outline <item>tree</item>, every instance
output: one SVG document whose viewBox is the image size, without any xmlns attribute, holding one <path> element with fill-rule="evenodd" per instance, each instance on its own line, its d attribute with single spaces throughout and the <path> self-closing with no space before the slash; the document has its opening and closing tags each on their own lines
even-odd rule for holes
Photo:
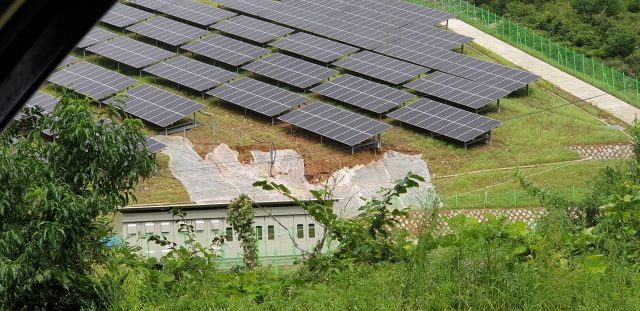
<svg viewBox="0 0 640 311">
<path fill-rule="evenodd" d="M 638 44 L 638 34 L 619 28 L 612 28 L 608 30 L 607 29 L 605 42 L 606 46 L 604 48 L 605 54 L 610 57 L 615 57 L 617 56 L 626 57 L 632 54 L 636 48 Z"/>
<path fill-rule="evenodd" d="M 243 249 L 243 261 L 244 265 L 247 270 L 252 270 L 259 266 L 258 259 L 258 254 L 256 236 L 254 229 L 254 216 L 255 214 L 253 201 L 245 194 L 241 194 L 238 198 L 232 200 L 228 208 L 227 221 L 233 228 Z"/>
<path fill-rule="evenodd" d="M 632 13 L 639 13 L 640 11 L 640 0 L 632 0 L 628 3 L 627 8 L 627 10 Z"/>
<path fill-rule="evenodd" d="M 118 206 L 124 206 L 135 200 L 135 187 L 139 180 L 149 177 L 154 163 L 145 149 L 137 146 L 145 140 L 140 130 L 142 122 L 119 114 L 115 109 L 109 106 L 102 117 L 123 119 L 121 126 L 114 122 L 95 122 L 96 116 L 91 107 L 89 98 L 76 99 L 76 95 L 65 91 L 60 96 L 60 101 L 52 113 L 46 116 L 34 115 L 28 110 L 26 121 L 15 122 L 0 139 L 0 269 L 0 295 L 3 308 L 44 309 L 62 309 L 77 308 L 92 292 L 92 287 L 85 274 L 92 264 L 102 259 L 103 239 L 109 233 L 95 220 L 116 211 Z M 45 142 L 39 133 L 47 129 L 57 138 L 51 143 Z M 115 100 L 124 105 L 120 99 Z"/>
<path fill-rule="evenodd" d="M 571 5 L 574 10 L 579 14 L 590 15 L 599 14 L 603 12 L 608 16 L 614 16 L 620 13 L 624 10 L 624 5 L 622 0 L 571 0 Z"/>
</svg>

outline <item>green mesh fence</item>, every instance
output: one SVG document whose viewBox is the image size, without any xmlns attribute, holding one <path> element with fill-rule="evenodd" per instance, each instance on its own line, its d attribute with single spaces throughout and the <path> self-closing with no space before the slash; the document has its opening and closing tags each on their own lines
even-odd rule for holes
<svg viewBox="0 0 640 311">
<path fill-rule="evenodd" d="M 538 198 L 530 195 L 525 191 L 514 190 L 510 192 L 493 193 L 484 191 L 465 194 L 441 194 L 440 198 L 443 204 L 442 208 L 449 209 L 506 208 L 540 207 L 541 205 Z M 572 201 L 582 200 L 590 191 L 586 189 L 570 188 L 572 189 L 562 189 L 554 190 L 567 200 Z"/>
<path fill-rule="evenodd" d="M 619 72 L 587 57 L 538 34 L 533 31 L 491 12 L 462 0 L 404 0 L 404 1 L 455 14 L 457 18 L 470 24 L 566 72 L 575 76 L 588 83 L 597 87 L 630 104 L 640 107 L 640 86 L 638 79 L 630 78 L 624 73 Z"/>
</svg>

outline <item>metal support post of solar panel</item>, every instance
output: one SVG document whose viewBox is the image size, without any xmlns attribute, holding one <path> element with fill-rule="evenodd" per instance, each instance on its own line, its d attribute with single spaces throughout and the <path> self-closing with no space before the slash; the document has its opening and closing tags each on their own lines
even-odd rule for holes
<svg viewBox="0 0 640 311">
<path fill-rule="evenodd" d="M 200 111 L 205 106 L 192 100 L 187 99 L 183 97 L 147 84 L 144 84 L 123 93 L 129 98 L 120 98 L 126 105 L 124 109 L 125 112 L 164 129 L 165 135 L 175 132 L 181 131 L 199 126 L 195 117 L 196 112 Z M 176 125 L 170 128 L 170 126 L 185 118 L 193 113 L 193 122 L 189 122 Z M 110 98 L 104 102 L 111 105 L 115 99 Z M 118 106 L 118 103 L 113 104 Z"/>
<path fill-rule="evenodd" d="M 221 100 L 226 101 L 244 108 L 246 113 L 246 109 L 254 111 L 272 118 L 273 125 L 273 118 L 285 112 L 294 107 L 299 106 L 307 102 L 310 98 L 249 78 L 243 78 L 211 90 L 206 93 Z"/>
<path fill-rule="evenodd" d="M 346 74 L 310 89 L 312 91 L 327 97 L 376 113 L 379 117 L 398 106 L 416 97 L 415 95 L 408 93 L 380 84 L 347 74 Z"/>
<path fill-rule="evenodd" d="M 447 137 L 464 143 L 466 150 L 468 145 L 478 141 L 484 140 L 487 144 L 492 144 L 492 139 L 491 130 L 499 126 L 502 122 L 457 108 L 423 98 L 407 106 L 392 112 L 387 116 L 397 120 L 431 132 L 430 136 L 439 135 Z"/>
<path fill-rule="evenodd" d="M 171 45 L 176 47 L 176 53 L 179 53 L 179 46 L 198 38 L 201 38 L 209 34 L 209 31 L 192 26 L 163 17 L 158 17 L 126 28 L 126 30 L 136 33 L 136 37 L 139 34 L 156 40 L 156 47 L 158 41 Z"/>
<path fill-rule="evenodd" d="M 155 76 L 163 78 L 178 84 L 178 91 L 180 85 L 188 87 L 202 93 L 203 100 L 204 98 L 204 92 L 221 84 L 237 78 L 239 75 L 187 57 L 179 56 L 170 60 L 154 65 L 142 70 Z"/>
<path fill-rule="evenodd" d="M 406 84 L 404 86 L 422 93 L 428 94 L 465 107 L 471 108 L 477 113 L 490 107 L 484 107 L 497 100 L 497 108 L 500 113 L 499 99 L 508 95 L 510 92 L 490 86 L 461 78 L 441 72 L 434 72 L 425 77 Z"/>
<path fill-rule="evenodd" d="M 305 90 L 310 87 L 322 81 L 338 74 L 338 71 L 292 57 L 279 53 L 270 56 L 249 64 L 242 67 L 244 69 L 273 79 L 277 81 L 286 83 Z"/>
<path fill-rule="evenodd" d="M 273 24 L 246 16 L 238 16 L 228 20 L 212 25 L 211 28 L 242 38 L 255 42 L 263 44 L 282 36 L 294 32 L 294 30 L 289 28 Z"/>
<path fill-rule="evenodd" d="M 237 68 L 252 60 L 253 60 L 269 53 L 270 50 L 246 43 L 218 34 L 214 34 L 204 38 L 182 46 L 182 49 L 191 52 L 193 57 L 194 53 L 213 59 L 215 61 L 219 61 Z"/>
<path fill-rule="evenodd" d="M 358 48 L 330 40 L 305 33 L 300 32 L 275 41 L 269 44 L 270 45 L 299 55 L 326 63 L 328 68 L 328 63 L 342 57 L 359 51 Z"/>
<path fill-rule="evenodd" d="M 319 134 L 322 142 L 322 136 L 350 146 L 353 154 L 355 147 L 363 147 L 370 144 L 375 144 L 377 148 L 381 148 L 381 143 L 380 134 L 392 127 L 391 125 L 356 114 L 318 101 L 312 103 L 278 118 L 279 120 L 315 133 Z M 373 137 L 373 142 L 363 144 L 364 141 Z M 374 138 L 378 136 L 377 140 Z"/>
<path fill-rule="evenodd" d="M 333 63 L 333 65 L 387 82 L 394 85 L 398 85 L 404 82 L 428 72 L 431 69 L 420 66 L 368 51 L 363 51 L 352 56 Z"/>
<path fill-rule="evenodd" d="M 126 76 L 87 62 L 82 62 L 62 70 L 54 73 L 46 79 L 52 83 L 71 89 L 81 94 L 89 97 L 95 100 L 100 101 L 107 96 L 115 94 L 120 91 L 135 85 L 138 81 Z"/>
<path fill-rule="evenodd" d="M 128 26 L 132 25 L 138 22 L 145 20 L 154 16 L 154 14 L 141 10 L 134 8 L 134 7 L 118 3 L 116 3 L 101 19 L 102 22 L 122 29 L 124 35 L 124 28 Z"/>
<path fill-rule="evenodd" d="M 187 21 L 208 29 L 208 26 L 220 21 L 228 19 L 237 15 L 236 13 L 221 9 L 205 4 L 192 1 L 184 1 L 160 8 L 158 11 L 173 17 Z"/>
<path fill-rule="evenodd" d="M 139 41 L 125 37 L 119 37 L 119 38 L 89 47 L 87 50 L 96 54 L 96 58 L 97 60 L 99 55 L 112 59 L 118 63 L 118 70 L 120 62 L 134 68 L 140 69 L 147 66 L 162 60 L 165 60 L 175 55 L 175 53 L 167 51 Z M 142 74 L 142 70 L 140 70 L 140 77 Z"/>
<path fill-rule="evenodd" d="M 493 86 L 507 91 L 512 92 L 529 84 L 539 79 L 540 76 L 516 69 L 474 58 L 466 58 L 440 69 L 443 72 Z"/>
</svg>

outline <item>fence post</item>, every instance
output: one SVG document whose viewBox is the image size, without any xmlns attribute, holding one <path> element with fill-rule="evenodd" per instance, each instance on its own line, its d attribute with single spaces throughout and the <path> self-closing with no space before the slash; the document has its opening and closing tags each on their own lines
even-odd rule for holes
<svg viewBox="0 0 640 311">
<path fill-rule="evenodd" d="M 489 192 L 485 191 L 485 209 L 488 203 L 488 193 Z"/>
<path fill-rule="evenodd" d="M 611 67 L 612 79 L 613 91 L 617 90 L 615 88 L 615 75 L 614 71 L 613 66 Z"/>
<path fill-rule="evenodd" d="M 593 81 L 594 86 L 596 85 L 596 81 L 595 68 L 595 62 L 592 60 L 591 59 L 592 65 L 592 71 L 593 79 L 594 83 Z"/>
<path fill-rule="evenodd" d="M 578 76 L 577 75 L 577 70 L 576 61 L 575 50 L 572 50 L 573 59 L 574 67 L 574 75 Z"/>
<path fill-rule="evenodd" d="M 458 194 L 456 190 L 455 192 L 455 196 L 456 208 L 458 208 Z"/>
<path fill-rule="evenodd" d="M 549 61 L 551 64 L 551 60 L 554 58 L 552 58 L 551 47 L 551 40 L 549 37 L 549 44 L 548 42 L 549 50 Z"/>
<path fill-rule="evenodd" d="M 237 257 L 237 266 L 240 267 L 239 254 L 238 252 Z"/>
<path fill-rule="evenodd" d="M 626 101 L 626 80 L 624 70 L 622 74 L 623 78 L 623 97 Z"/>
<path fill-rule="evenodd" d="M 504 41 L 504 18 L 503 16 L 501 17 L 502 21 L 501 19 L 502 34 L 502 38 Z"/>
<path fill-rule="evenodd" d="M 511 33 L 511 24 L 510 19 L 508 20 L 509 24 L 509 33 L 508 31 L 509 36 L 509 40 L 510 44 L 512 42 Z"/>
<path fill-rule="evenodd" d="M 583 75 L 583 79 L 586 80 L 585 65 L 585 59 L 584 54 L 580 54 L 582 55 L 582 63 Z"/>
</svg>

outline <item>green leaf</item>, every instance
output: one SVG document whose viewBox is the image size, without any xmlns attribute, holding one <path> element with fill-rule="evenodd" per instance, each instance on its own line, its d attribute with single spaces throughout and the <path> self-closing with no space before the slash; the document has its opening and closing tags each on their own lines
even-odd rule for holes
<svg viewBox="0 0 640 311">
<path fill-rule="evenodd" d="M 524 253 L 527 249 L 527 246 L 523 245 L 520 245 L 515 248 L 513 253 L 516 254 L 520 254 Z"/>
</svg>

